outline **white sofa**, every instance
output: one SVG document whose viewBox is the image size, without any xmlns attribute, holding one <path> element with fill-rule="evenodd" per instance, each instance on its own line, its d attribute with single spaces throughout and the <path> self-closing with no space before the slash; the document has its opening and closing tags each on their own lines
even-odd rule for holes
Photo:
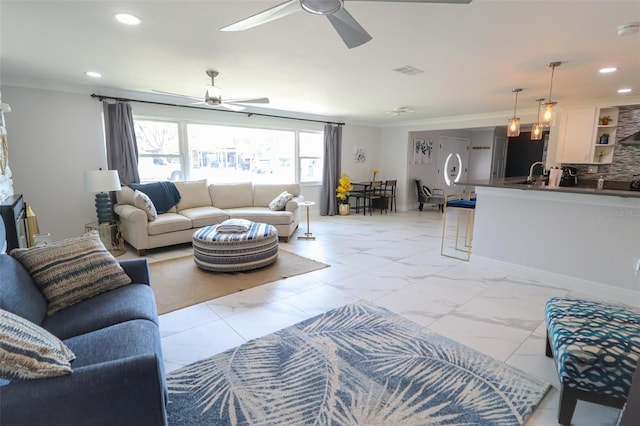
<svg viewBox="0 0 640 426">
<path fill-rule="evenodd" d="M 113 209 L 120 219 L 122 237 L 141 254 L 147 249 L 191 242 L 193 233 L 198 229 L 206 226 L 220 223 L 231 218 L 239 218 L 271 224 L 276 228 L 280 239 L 286 242 L 299 225 L 299 213 L 298 202 L 303 201 L 300 184 L 254 184 L 250 182 L 217 184 L 207 184 L 206 180 L 174 183 L 181 197 L 179 202 L 167 212 L 157 215 L 157 219 L 150 221 L 145 211 L 134 206 L 134 190 L 125 186 L 117 194 L 117 203 Z M 269 208 L 270 202 L 284 191 L 291 193 L 295 197 L 287 203 L 284 210 L 274 211 Z"/>
</svg>

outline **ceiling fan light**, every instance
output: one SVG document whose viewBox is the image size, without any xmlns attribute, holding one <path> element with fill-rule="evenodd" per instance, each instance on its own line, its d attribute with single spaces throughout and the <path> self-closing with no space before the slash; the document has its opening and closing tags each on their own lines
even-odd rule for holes
<svg viewBox="0 0 640 426">
<path fill-rule="evenodd" d="M 222 91 L 221 89 L 215 86 L 208 86 L 205 95 L 205 103 L 209 105 L 220 105 L 221 101 Z"/>
<path fill-rule="evenodd" d="M 300 5 L 303 10 L 310 13 L 318 15 L 329 15 L 334 13 L 342 9 L 343 5 L 343 0 L 300 0 Z"/>
</svg>

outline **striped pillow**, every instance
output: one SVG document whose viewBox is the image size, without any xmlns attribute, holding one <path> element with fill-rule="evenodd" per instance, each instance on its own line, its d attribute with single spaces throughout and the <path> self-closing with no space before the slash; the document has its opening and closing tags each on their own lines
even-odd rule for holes
<svg viewBox="0 0 640 426">
<path fill-rule="evenodd" d="M 50 316 L 60 310 L 103 292 L 117 288 L 131 283 L 131 279 L 120 266 L 116 259 L 108 252 L 100 239 L 97 231 L 93 231 L 80 237 L 59 241 L 40 247 L 35 247 L 24 250 L 15 250 L 11 253 L 27 270 L 48 302 L 47 316 Z"/>
<path fill-rule="evenodd" d="M 0 378 L 8 380 L 21 379 L 32 379 L 60 376 L 73 372 L 69 362 L 75 359 L 75 355 L 58 338 L 39 326 L 21 317 L 7 311 L 0 309 Z"/>
</svg>

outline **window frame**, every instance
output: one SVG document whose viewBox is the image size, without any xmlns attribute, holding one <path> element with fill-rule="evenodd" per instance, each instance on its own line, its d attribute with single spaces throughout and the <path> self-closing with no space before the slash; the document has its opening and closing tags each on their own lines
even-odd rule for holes
<svg viewBox="0 0 640 426">
<path fill-rule="evenodd" d="M 201 125 L 222 126 L 234 128 L 244 128 L 262 130 L 292 132 L 294 137 L 294 150 L 293 154 L 294 170 L 294 180 L 303 186 L 320 186 L 322 177 L 318 180 L 308 181 L 302 181 L 301 176 L 301 158 L 319 158 L 324 162 L 323 156 L 318 157 L 300 156 L 300 133 L 318 134 L 323 135 L 323 130 L 304 127 L 294 127 L 263 125 L 257 126 L 242 125 L 234 123 L 225 123 L 221 122 L 204 120 L 158 116 L 153 116 L 142 114 L 133 114 L 134 123 L 139 120 L 142 121 L 152 121 L 170 123 L 176 123 L 178 126 L 178 140 L 179 154 L 161 155 L 139 154 L 139 158 L 163 156 L 163 157 L 180 158 L 180 165 L 183 181 L 191 180 L 190 172 L 191 170 L 191 159 L 189 154 L 188 125 L 193 124 Z M 321 147 L 322 152 L 325 150 Z"/>
</svg>

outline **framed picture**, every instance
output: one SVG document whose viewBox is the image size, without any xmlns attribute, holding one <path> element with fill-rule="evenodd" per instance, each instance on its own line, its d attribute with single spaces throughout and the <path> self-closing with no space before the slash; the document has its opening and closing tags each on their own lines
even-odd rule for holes
<svg viewBox="0 0 640 426">
<path fill-rule="evenodd" d="M 432 140 L 428 139 L 413 139 L 412 157 L 411 164 L 430 164 L 432 156 L 434 144 Z"/>
<path fill-rule="evenodd" d="M 354 162 L 359 163 L 365 162 L 366 160 L 366 153 L 364 149 L 360 147 L 355 147 L 354 152 Z"/>
</svg>

